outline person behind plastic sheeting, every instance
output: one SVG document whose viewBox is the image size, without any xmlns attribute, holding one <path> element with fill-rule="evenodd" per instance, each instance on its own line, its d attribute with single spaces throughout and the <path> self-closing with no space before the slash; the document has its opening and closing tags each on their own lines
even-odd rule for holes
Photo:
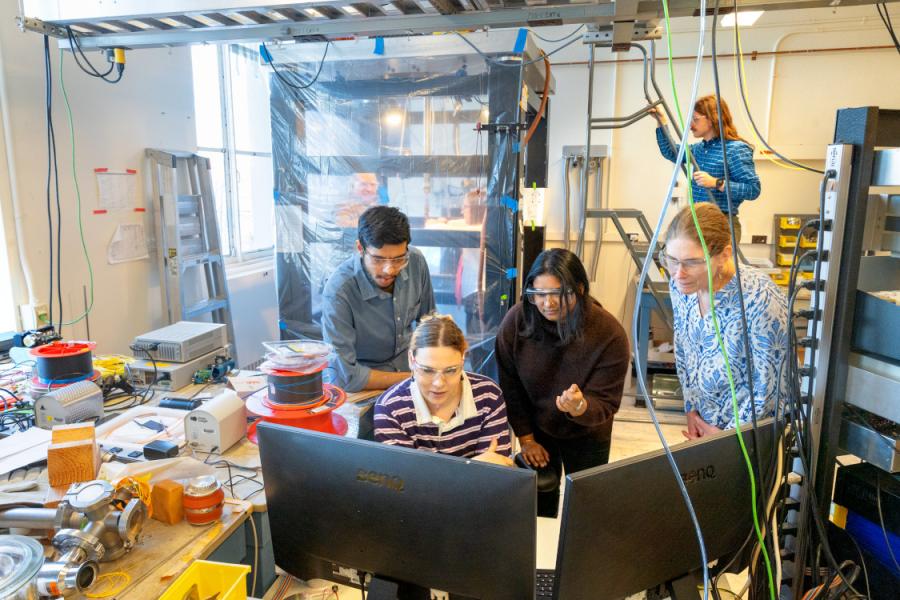
<svg viewBox="0 0 900 600">
<path fill-rule="evenodd" d="M 514 465 L 509 456 L 511 449 L 506 411 L 502 392 L 495 382 L 485 376 L 463 371 L 467 344 L 463 333 L 450 316 L 434 315 L 424 317 L 413 334 L 409 354 L 413 376 L 394 386 L 381 396 L 375 405 L 374 436 L 378 442 L 445 454 L 508 466 Z"/>
<path fill-rule="evenodd" d="M 712 203 L 695 204 L 696 216 L 710 256 L 708 272 L 703 250 L 690 207 L 681 210 L 670 224 L 660 256 L 669 273 L 674 322 L 674 337 L 676 366 L 683 393 L 687 423 L 686 438 L 693 439 L 751 422 L 753 410 L 758 418 L 772 416 L 780 391 L 779 375 L 787 344 L 787 300 L 769 276 L 751 267 L 740 266 L 740 276 L 752 362 L 752 398 L 748 375 L 738 285 L 727 217 Z M 709 290 L 710 273 L 714 298 L 715 317 L 729 358 L 739 415 L 734 413 L 729 377 L 716 333 Z"/>
<path fill-rule="evenodd" d="M 692 194 L 694 202 L 706 202 L 710 199 L 707 190 L 711 191 L 713 199 L 723 213 L 728 214 L 728 201 L 725 190 L 724 165 L 716 99 L 715 95 L 707 95 L 696 101 L 690 127 L 691 133 L 702 141 L 691 145 L 690 149 L 699 170 L 693 172 Z M 741 241 L 741 225 L 737 215 L 741 202 L 757 199 L 761 192 L 761 185 L 753 160 L 753 147 L 737 134 L 728 105 L 721 100 L 722 118 L 728 163 L 729 187 L 731 199 L 736 241 Z M 662 111 L 657 107 L 650 111 L 659 124 L 656 130 L 657 143 L 664 158 L 674 162 L 678 149 L 673 149 L 663 131 L 667 121 Z"/>
<path fill-rule="evenodd" d="M 538 493 L 538 516 L 556 517 L 559 500 L 559 481 L 563 468 L 569 473 L 608 463 L 613 417 L 619 408 L 630 357 L 626 334 L 619 322 L 590 296 L 588 277 L 579 258 L 567 249 L 552 249 L 543 252 L 537 257 L 525 280 L 522 300 L 507 313 L 497 333 L 496 350 L 500 385 L 506 401 L 509 421 L 521 447 L 521 458 L 531 467 L 541 469 L 550 468 L 554 472 L 556 485 Z"/>
<path fill-rule="evenodd" d="M 379 196 L 379 183 L 375 173 L 356 173 L 353 177 L 349 194 L 343 202 L 339 202 L 335 214 L 335 224 L 341 227 L 356 227 L 360 216 L 369 208 L 381 203 Z"/>
<path fill-rule="evenodd" d="M 385 389 L 409 377 L 408 349 L 415 323 L 435 309 L 434 295 L 427 263 L 419 250 L 410 246 L 411 237 L 408 217 L 394 207 L 375 206 L 362 213 L 358 225 L 357 254 L 344 261 L 329 279 L 323 292 L 322 327 L 324 340 L 334 346 L 336 353 L 336 384 L 350 392 L 366 389 Z"/>
</svg>

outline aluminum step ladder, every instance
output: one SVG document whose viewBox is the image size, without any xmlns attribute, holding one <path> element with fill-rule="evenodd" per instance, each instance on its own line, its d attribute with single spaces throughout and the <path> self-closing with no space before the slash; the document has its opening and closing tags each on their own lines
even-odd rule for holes
<svg viewBox="0 0 900 600">
<path fill-rule="evenodd" d="M 201 321 L 225 324 L 233 358 L 237 361 L 232 317 L 211 181 L 209 159 L 192 153 L 146 149 L 152 186 L 158 261 L 160 272 L 160 288 L 168 322 L 187 321 Z"/>
</svg>

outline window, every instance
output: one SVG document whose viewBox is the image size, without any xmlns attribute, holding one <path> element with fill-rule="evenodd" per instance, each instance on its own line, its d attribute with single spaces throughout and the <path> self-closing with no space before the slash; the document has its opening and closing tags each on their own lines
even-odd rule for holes
<svg viewBox="0 0 900 600">
<path fill-rule="evenodd" d="M 205 45 L 192 47 L 195 113 L 198 153 L 210 159 L 223 254 L 228 255 L 233 263 L 271 256 L 274 246 L 274 210 L 269 95 L 269 74 L 255 49 L 241 45 Z"/>
</svg>

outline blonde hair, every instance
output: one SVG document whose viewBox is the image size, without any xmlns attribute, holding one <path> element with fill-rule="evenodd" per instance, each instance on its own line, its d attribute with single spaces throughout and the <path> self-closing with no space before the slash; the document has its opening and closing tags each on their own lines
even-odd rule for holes
<svg viewBox="0 0 900 600">
<path fill-rule="evenodd" d="M 413 356 L 418 349 L 430 347 L 448 347 L 453 348 L 464 354 L 467 349 L 467 343 L 463 333 L 450 315 L 431 314 L 422 318 L 412 336 L 410 346 L 410 352 Z"/>
<path fill-rule="evenodd" d="M 731 239 L 729 223 L 728 219 L 716 204 L 707 202 L 694 204 L 698 222 L 711 257 L 719 254 L 727 247 L 731 245 Z M 676 239 L 688 239 L 700 245 L 700 239 L 692 216 L 691 207 L 687 206 L 676 215 L 670 225 L 665 238 L 667 244 Z"/>
</svg>

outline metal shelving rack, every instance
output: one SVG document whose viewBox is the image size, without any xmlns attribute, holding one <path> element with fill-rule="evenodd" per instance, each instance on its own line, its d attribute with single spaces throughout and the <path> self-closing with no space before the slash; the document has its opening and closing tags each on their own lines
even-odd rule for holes
<svg viewBox="0 0 900 600">
<path fill-rule="evenodd" d="M 896 284 L 900 267 L 896 241 L 900 224 L 896 218 L 883 220 L 885 228 L 894 241 L 891 255 L 870 246 L 872 221 L 869 217 L 873 190 L 900 185 L 900 111 L 861 106 L 837 111 L 834 142 L 828 148 L 825 167 L 837 173 L 827 184 L 825 200 L 825 221 L 829 222 L 824 235 L 823 248 L 828 254 L 821 267 L 821 284 L 809 304 L 813 307 L 817 293 L 820 312 L 813 343 L 817 350 L 814 361 L 806 352 L 805 374 L 800 390 L 807 391 L 809 375 L 813 377 L 812 394 L 802 399 L 810 419 L 811 429 L 810 439 L 803 441 L 811 446 L 814 459 L 809 473 L 797 490 L 801 495 L 809 493 L 808 485 L 815 493 L 816 505 L 810 507 L 824 522 L 828 521 L 838 455 L 852 453 L 892 473 L 898 471 L 898 439 L 884 436 L 873 428 L 847 419 L 846 405 L 856 406 L 897 424 L 900 417 L 900 375 L 896 362 L 869 351 L 868 342 L 856 333 L 868 317 L 859 301 L 860 287 L 867 288 L 874 279 L 885 285 Z M 795 555 L 804 557 L 811 532 L 806 529 L 810 515 L 800 514 Z M 879 443 L 875 437 L 881 437 L 889 462 L 877 465 L 877 458 L 861 450 Z M 898 337 L 895 311 L 880 333 L 888 339 Z M 804 578 L 794 573 L 792 584 L 795 597 Z M 812 335 L 814 321 L 810 319 L 808 334 Z"/>
</svg>

